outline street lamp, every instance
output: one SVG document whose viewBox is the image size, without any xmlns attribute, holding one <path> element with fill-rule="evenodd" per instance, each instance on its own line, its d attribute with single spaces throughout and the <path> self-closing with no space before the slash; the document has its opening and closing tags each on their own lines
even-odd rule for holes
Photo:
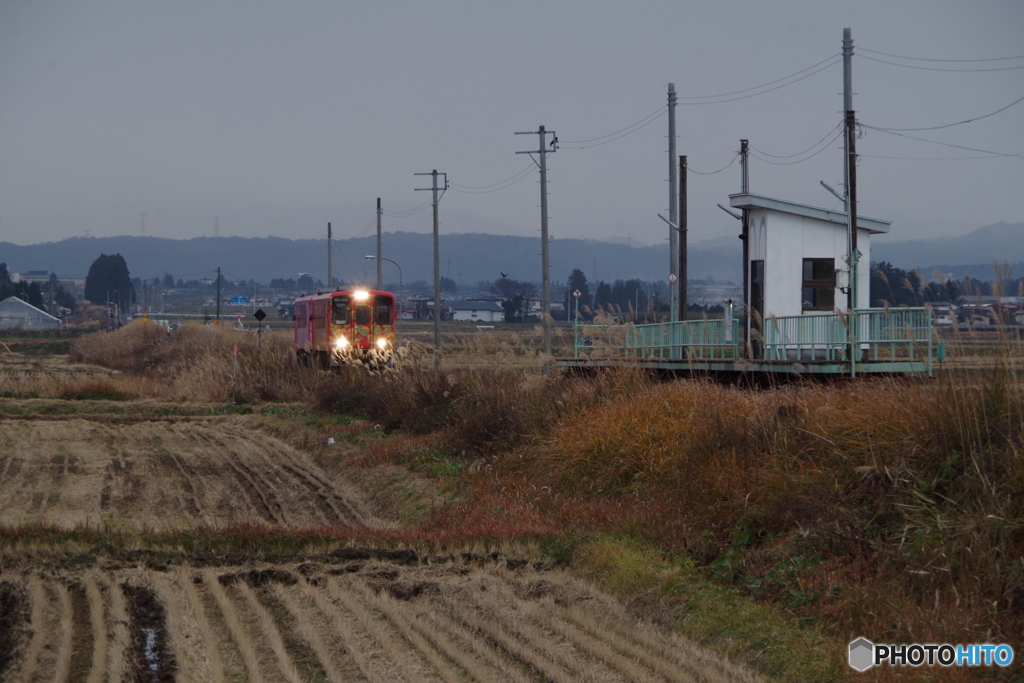
<svg viewBox="0 0 1024 683">
<path fill-rule="evenodd" d="M 402 270 L 399 264 L 393 260 L 385 257 L 378 257 L 374 255 L 366 255 L 365 260 L 374 260 L 379 258 L 381 260 L 390 262 L 398 268 L 399 274 L 399 299 L 397 303 L 399 308 L 398 315 L 398 343 L 400 349 L 402 345 L 402 311 L 400 301 L 400 297 L 403 289 L 402 278 Z"/>
</svg>

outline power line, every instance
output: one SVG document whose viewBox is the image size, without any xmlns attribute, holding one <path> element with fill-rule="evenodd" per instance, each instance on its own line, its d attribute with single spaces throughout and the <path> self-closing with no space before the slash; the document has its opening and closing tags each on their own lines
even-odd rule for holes
<svg viewBox="0 0 1024 683">
<path fill-rule="evenodd" d="M 992 72 L 1024 69 L 1024 65 L 1008 67 L 998 67 L 974 69 L 955 69 L 919 66 L 907 64 L 902 64 L 885 60 L 879 59 L 865 55 L 857 55 L 864 59 L 893 66 L 918 70 L 923 70 L 943 72 L 966 73 Z"/>
<path fill-rule="evenodd" d="M 457 192 L 468 194 L 485 194 L 502 190 L 517 183 L 527 176 L 534 166 L 533 161 L 530 164 L 512 176 L 494 184 L 476 187 L 472 186 L 463 186 L 450 181 L 451 188 Z"/>
<path fill-rule="evenodd" d="M 1024 97 L 1019 99 L 999 109 L 988 114 L 957 122 L 938 126 L 915 128 L 878 128 L 887 132 L 899 131 L 902 132 L 925 131 L 942 129 L 964 124 L 984 119 L 995 115 L 1023 101 Z"/>
<path fill-rule="evenodd" d="M 713 172 L 703 172 L 697 171 L 688 165 L 687 166 L 687 170 L 691 173 L 702 175 L 714 175 L 722 172 L 729 168 L 739 157 L 739 152 L 732 157 L 732 158 L 727 165 Z"/>
<path fill-rule="evenodd" d="M 885 56 L 893 58 L 917 61 L 957 63 L 984 62 L 1013 60 L 1018 59 L 1024 59 L 1024 55 L 1001 57 L 981 59 L 946 59 L 924 58 L 898 55 L 889 53 L 872 50 L 857 46 L 858 51 Z"/>
<path fill-rule="evenodd" d="M 879 159 L 896 160 L 933 161 L 949 161 L 972 160 L 999 158 L 1004 155 L 995 155 L 991 154 L 982 156 L 958 157 L 908 157 L 880 155 L 858 154 L 858 157 Z"/>
<path fill-rule="evenodd" d="M 782 162 L 772 161 L 762 157 L 757 154 L 753 154 L 754 157 L 763 162 L 772 165 L 792 165 L 808 161 L 827 149 L 828 149 L 830 145 L 843 135 L 844 130 L 840 130 L 820 149 L 808 156 L 794 161 Z"/>
<path fill-rule="evenodd" d="M 833 66 L 842 62 L 842 56 L 836 56 L 832 61 L 814 71 L 796 79 L 768 89 L 734 98 L 704 102 L 680 102 L 680 104 L 690 106 L 719 104 L 737 101 L 759 96 L 780 89 L 787 87 L 819 73 Z"/>
<path fill-rule="evenodd" d="M 383 215 L 393 218 L 401 218 L 408 217 L 421 211 L 425 208 L 430 205 L 431 200 L 427 200 L 427 201 L 415 208 L 404 212 L 391 213 L 383 210 Z"/>
<path fill-rule="evenodd" d="M 650 119 L 661 114 L 667 109 L 666 105 L 662 105 L 656 110 L 647 116 L 636 122 L 619 130 L 609 134 L 593 138 L 575 141 L 563 141 L 561 145 L 574 144 L 582 144 L 602 140 L 617 135 L 622 132 L 630 129 L 645 123 Z"/>
<path fill-rule="evenodd" d="M 806 68 L 784 77 L 756 86 L 736 91 L 714 95 L 678 97 L 678 100 L 688 100 L 715 99 L 723 97 L 728 97 L 760 89 L 792 78 L 821 65 L 839 56 L 834 54 L 827 58 Z"/>
<path fill-rule="evenodd" d="M 863 128 L 918 141 L 933 144 L 991 155 L 1003 157 L 1024 158 L 1024 154 L 1020 153 L 1004 153 L 941 142 L 907 135 L 902 133 L 875 127 L 863 124 L 859 124 Z"/>
<path fill-rule="evenodd" d="M 567 149 L 585 149 L 604 145 L 621 139 L 644 128 L 648 125 L 661 118 L 667 111 L 667 106 L 663 106 L 652 117 L 648 117 L 643 123 L 629 130 L 629 127 L 620 130 L 618 135 L 602 142 L 596 142 L 593 144 L 580 144 L 572 147 L 573 143 L 560 143 L 561 146 Z M 599 140 L 603 138 L 607 138 L 610 136 L 602 136 L 602 138 L 593 138 L 593 140 Z M 623 133 L 623 130 L 628 131 Z"/>
<path fill-rule="evenodd" d="M 809 152 L 817 147 L 825 141 L 838 128 L 844 124 L 841 122 L 828 131 L 828 133 L 812 146 L 798 153 L 787 155 L 774 155 L 755 148 L 751 146 L 750 149 L 752 149 L 760 154 L 777 159 L 783 159 L 801 156 Z"/>
<path fill-rule="evenodd" d="M 784 77 L 745 89 L 713 95 L 678 97 L 679 104 L 696 105 L 722 104 L 758 96 L 795 84 L 841 62 L 841 55 L 833 55 L 825 59 Z M 602 136 L 580 140 L 561 141 L 561 146 L 570 149 L 584 149 L 610 143 L 627 136 L 645 127 L 661 117 L 667 111 L 667 107 L 663 105 L 649 115 L 630 125 L 611 133 Z M 742 95 L 736 98 L 732 95 Z"/>
</svg>

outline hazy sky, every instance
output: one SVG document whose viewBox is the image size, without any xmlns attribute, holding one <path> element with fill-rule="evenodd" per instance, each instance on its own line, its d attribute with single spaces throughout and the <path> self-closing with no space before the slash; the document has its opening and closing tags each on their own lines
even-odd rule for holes
<svg viewBox="0 0 1024 683">
<path fill-rule="evenodd" d="M 1024 97 L 1024 58 L 994 61 L 916 61 L 878 53 L 937 60 L 980 60 L 1024 55 L 1024 3 L 1020 0 L 686 1 L 410 1 L 132 0 L 0 0 L 0 241 L 28 244 L 87 234 L 102 236 L 143 233 L 155 236 L 184 238 L 213 234 L 216 215 L 223 235 L 319 238 L 330 220 L 339 238 L 363 234 L 374 221 L 376 196 L 390 214 L 408 211 L 429 199 L 429 179 L 412 175 L 438 168 L 454 185 L 441 202 L 442 230 L 475 226 L 522 235 L 539 234 L 539 190 L 536 170 L 499 192 L 472 194 L 455 190 L 499 184 L 532 164 L 520 151 L 537 147 L 537 137 L 513 135 L 543 125 L 556 132 L 563 147 L 548 159 L 552 237 L 628 237 L 649 244 L 665 243 L 668 229 L 656 215 L 668 210 L 667 116 L 601 146 L 569 143 L 612 134 L 658 112 L 673 81 L 681 98 L 677 112 L 678 150 L 696 171 L 713 172 L 729 164 L 744 137 L 757 152 L 750 171 L 753 192 L 831 208 L 840 204 L 818 184 L 821 179 L 840 190 L 843 160 L 838 140 L 807 161 L 791 156 L 828 139 L 841 118 L 842 67 L 837 61 L 844 26 L 853 30 L 855 105 L 861 124 L 901 129 L 937 126 L 986 115 Z M 982 121 L 905 135 L 1015 156 L 1002 156 L 920 142 L 866 128 L 858 144 L 860 213 L 893 221 L 892 239 L 958 234 L 998 221 L 1021 222 L 1020 196 L 1024 188 L 1024 108 L 1024 101 Z M 739 190 L 739 165 L 714 175 L 689 174 L 691 240 L 735 235 L 738 223 L 714 206 Z M 430 211 L 384 219 L 385 230 L 430 231 Z M 776 81 L 772 92 L 748 89 Z M 740 91 L 739 96 L 685 100 Z"/>
</svg>

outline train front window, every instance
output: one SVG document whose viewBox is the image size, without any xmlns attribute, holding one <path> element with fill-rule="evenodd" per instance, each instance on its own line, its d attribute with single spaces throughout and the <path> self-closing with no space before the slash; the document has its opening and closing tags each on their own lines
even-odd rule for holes
<svg viewBox="0 0 1024 683">
<path fill-rule="evenodd" d="M 375 313 L 374 322 L 378 325 L 389 325 L 392 321 L 392 300 L 390 297 L 378 296 L 375 303 Z"/>
<path fill-rule="evenodd" d="M 332 322 L 336 325 L 347 325 L 349 321 L 350 301 L 349 297 L 335 297 L 332 301 Z"/>
<path fill-rule="evenodd" d="M 363 305 L 359 305 L 356 307 L 355 322 L 357 326 L 362 326 L 369 325 L 370 321 L 370 310 L 369 306 Z"/>
</svg>

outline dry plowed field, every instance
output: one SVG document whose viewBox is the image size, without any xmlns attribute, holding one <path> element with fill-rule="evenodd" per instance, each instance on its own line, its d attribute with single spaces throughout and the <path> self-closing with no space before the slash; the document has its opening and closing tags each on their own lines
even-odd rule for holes
<svg viewBox="0 0 1024 683">
<path fill-rule="evenodd" d="M 634 619 L 616 602 L 551 562 L 458 552 L 443 556 L 421 556 L 411 550 L 336 548 L 323 554 L 285 557 L 189 554 L 180 550 L 126 550 L 107 545 L 90 548 L 0 547 L 0 681 L 120 682 L 125 681 L 411 681 L 653 681 L 753 681 L 757 678 L 682 639 Z M 37 414 L 0 420 L 0 526 L 111 530 L 117 534 L 235 527 L 281 529 L 390 526 L 376 517 L 353 485 L 319 467 L 310 456 L 262 432 L 241 417 L 147 417 L 107 414 L 56 417 Z"/>
<path fill-rule="evenodd" d="M 350 549 L 308 561 L 247 568 L 174 566 L 117 568 L 113 558 L 101 558 L 95 566 L 58 573 L 5 573 L 0 580 L 0 672 L 7 670 L 3 680 L 34 681 L 410 681 L 610 681 L 754 681 L 752 676 L 697 649 L 689 643 L 631 619 L 620 606 L 556 568 L 494 556 L 417 557 L 414 553 L 380 553 Z"/>
<path fill-rule="evenodd" d="M 354 489 L 329 479 L 309 458 L 280 441 L 228 419 L 175 418 L 163 420 L 0 420 L 0 524 L 7 526 L 42 525 L 69 528 L 80 526 L 159 531 L 201 527 L 218 528 L 255 524 L 293 527 L 379 525 L 366 511 Z"/>
</svg>

